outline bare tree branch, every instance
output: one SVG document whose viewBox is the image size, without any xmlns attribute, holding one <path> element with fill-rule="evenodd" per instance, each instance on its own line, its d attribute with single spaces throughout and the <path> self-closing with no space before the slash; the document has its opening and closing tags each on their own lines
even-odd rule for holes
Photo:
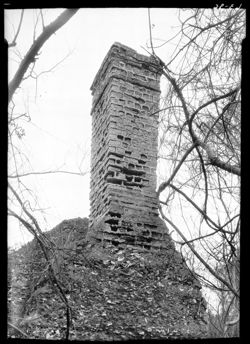
<svg viewBox="0 0 250 344">
<path fill-rule="evenodd" d="M 231 96 L 237 92 L 238 92 L 240 88 L 238 87 L 229 92 L 220 96 L 212 98 L 212 99 L 207 102 L 203 104 L 198 108 L 194 111 L 190 118 L 190 120 L 191 124 L 193 120 L 196 115 L 197 114 L 204 108 L 213 103 L 215 103 L 220 100 L 223 99 L 227 98 Z"/>
<path fill-rule="evenodd" d="M 188 242 L 187 238 L 186 238 L 176 225 L 164 215 L 162 209 L 161 205 L 160 204 L 159 208 L 162 218 L 170 224 L 180 236 L 187 244 L 187 245 L 194 254 L 199 260 L 213 276 L 214 276 L 228 288 L 235 296 L 239 298 L 239 295 L 237 291 L 224 279 L 217 273 L 216 273 L 214 269 L 212 269 L 209 265 L 194 248 L 192 244 Z"/>
<path fill-rule="evenodd" d="M 40 235 L 44 235 L 43 234 L 39 226 L 37 221 L 31 213 L 27 210 L 18 194 L 17 193 L 12 186 L 8 183 L 8 186 L 14 195 L 20 205 L 22 209 L 25 213 L 32 221 L 35 226 L 36 229 Z"/>
<path fill-rule="evenodd" d="M 10 215 L 14 216 L 15 217 L 27 228 L 30 233 L 34 235 L 38 242 L 41 248 L 45 258 L 48 264 L 49 272 L 49 277 L 51 281 L 52 285 L 55 285 L 61 299 L 65 305 L 66 307 L 66 319 L 67 323 L 66 330 L 66 334 L 65 339 L 68 340 L 71 320 L 70 322 L 71 309 L 64 291 L 62 286 L 55 273 L 49 257 L 48 246 L 44 241 L 45 236 L 38 224 L 36 220 L 34 223 L 34 217 L 29 213 L 20 199 L 13 188 L 9 185 L 12 191 L 20 202 L 21 202 L 22 208 L 35 225 L 35 228 L 20 216 L 15 213 L 14 211 L 10 210 L 9 211 Z M 50 240 L 49 243 L 51 243 Z"/>
<path fill-rule="evenodd" d="M 225 22 L 229 21 L 233 18 L 244 13 L 243 12 L 241 9 L 241 11 L 236 13 L 233 15 L 226 18 L 225 19 L 214 24 L 210 24 L 205 27 L 202 28 L 198 26 L 199 27 L 196 27 L 199 31 L 196 36 L 195 36 L 181 48 L 178 52 L 168 63 L 169 66 L 176 58 L 181 52 L 182 51 L 189 45 L 193 42 L 205 31 L 210 30 L 210 29 L 220 25 L 224 23 Z"/>
<path fill-rule="evenodd" d="M 211 165 L 218 167 L 226 171 L 236 175 L 239 176 L 241 176 L 241 170 L 238 166 L 232 165 L 231 165 L 228 163 L 222 161 L 218 158 L 216 154 L 211 148 L 208 144 L 205 143 L 198 139 L 198 143 L 206 152 L 208 156 L 209 161 Z"/>
<path fill-rule="evenodd" d="M 12 98 L 16 90 L 19 86 L 29 66 L 34 60 L 39 51 L 43 45 L 50 37 L 53 34 L 60 28 L 68 22 L 68 20 L 80 9 L 67 9 L 54 21 L 46 27 L 40 35 L 34 42 L 25 56 L 21 62 L 19 67 L 15 75 L 9 84 L 9 103 Z"/>
<path fill-rule="evenodd" d="M 213 224 L 213 226 L 217 228 L 216 232 L 217 231 L 221 231 L 226 232 L 228 231 L 223 230 L 223 227 L 225 227 L 225 225 L 223 226 L 218 226 L 204 211 L 197 206 L 198 205 L 189 198 L 185 193 L 178 188 L 174 186 L 174 185 L 170 183 L 169 186 L 182 195 L 185 199 L 195 207 L 207 220 Z M 227 233 L 231 234 L 231 232 L 229 232 Z M 229 223 L 228 221 L 227 224 Z"/>
<path fill-rule="evenodd" d="M 169 41 L 174 42 L 173 49 L 169 46 L 169 58 L 165 62 L 157 55 L 152 32 L 150 13 L 148 14 L 150 54 L 159 64 L 159 71 L 169 84 L 168 89 L 162 102 L 162 108 L 169 110 L 161 117 L 160 144 L 160 152 L 158 156 L 164 156 L 167 160 L 166 168 L 171 171 L 167 181 L 160 184 L 157 192 L 159 209 L 163 219 L 171 225 L 181 238 L 177 243 L 181 245 L 185 256 L 195 271 L 198 269 L 202 283 L 206 280 L 213 284 L 219 298 L 222 302 L 217 315 L 218 331 L 227 337 L 230 331 L 224 323 L 235 317 L 239 310 L 236 304 L 231 304 L 232 297 L 239 299 L 239 281 L 237 282 L 239 271 L 237 264 L 240 232 L 240 206 L 239 187 L 241 171 L 240 162 L 241 62 L 242 41 L 245 36 L 245 11 L 237 8 L 217 9 L 190 9 L 185 12 L 183 21 L 180 16 L 180 29 Z M 189 218 L 193 223 L 189 241 L 174 221 L 180 216 L 189 231 Z M 191 142 L 194 146 L 191 158 L 183 159 Z M 173 222 L 163 214 L 162 207 L 164 203 L 171 215 Z M 163 190 L 166 194 L 166 202 L 160 201 L 160 194 Z M 178 186 L 175 186 L 173 180 L 178 172 Z M 204 196 L 204 205 L 199 205 Z M 208 230 L 207 225 L 213 230 Z M 179 172 L 182 165 L 183 169 Z"/>
<path fill-rule="evenodd" d="M 217 166 L 218 167 L 226 171 L 239 176 L 241 175 L 241 171 L 239 167 L 231 165 L 228 163 L 221 161 L 208 144 L 204 143 L 195 133 L 192 127 L 192 121 L 187 106 L 185 99 L 181 91 L 174 78 L 172 78 L 169 74 L 164 71 L 163 72 L 163 73 L 171 83 L 173 85 L 174 89 L 178 96 L 182 104 L 184 112 L 189 129 L 191 138 L 192 138 L 193 142 L 196 146 L 197 147 L 198 145 L 202 147 L 206 152 L 211 165 Z M 217 100 L 222 99 L 229 96 L 230 95 L 234 94 L 238 89 L 238 88 L 229 93 L 229 94 L 218 97 Z M 200 109 L 214 102 L 216 100 L 212 100 L 202 106 Z M 163 61 L 160 60 L 162 65 L 166 67 Z M 196 112 L 192 114 L 193 119 L 196 113 Z"/>
</svg>

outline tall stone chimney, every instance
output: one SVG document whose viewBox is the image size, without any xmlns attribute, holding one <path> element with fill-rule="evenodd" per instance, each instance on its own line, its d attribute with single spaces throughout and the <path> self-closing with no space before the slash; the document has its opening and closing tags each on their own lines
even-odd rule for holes
<svg viewBox="0 0 250 344">
<path fill-rule="evenodd" d="M 156 176 L 158 141 L 158 110 L 160 94 L 160 81 L 161 73 L 160 68 L 154 59 L 137 53 L 136 51 L 119 43 L 114 43 L 105 58 L 97 74 L 91 87 L 93 97 L 92 114 L 91 180 L 91 190 L 90 194 L 91 208 L 89 234 L 102 244 L 110 243 L 121 246 L 133 245 L 146 250 L 156 250 L 174 248 L 169 238 L 165 224 L 160 218 L 158 212 L 156 193 Z"/>
</svg>

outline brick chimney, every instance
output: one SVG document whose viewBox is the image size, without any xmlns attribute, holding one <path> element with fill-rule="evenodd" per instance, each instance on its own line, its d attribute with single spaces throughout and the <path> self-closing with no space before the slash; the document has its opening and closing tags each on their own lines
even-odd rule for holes
<svg viewBox="0 0 250 344">
<path fill-rule="evenodd" d="M 158 212 L 156 192 L 156 176 L 158 141 L 158 110 L 160 94 L 160 82 L 161 72 L 160 67 L 153 58 L 139 54 L 134 50 L 119 43 L 114 43 L 105 58 L 97 74 L 91 87 L 93 98 L 92 112 L 91 181 L 91 190 L 90 195 L 91 207 L 89 233 L 96 241 L 102 242 L 104 246 L 108 243 L 122 247 L 132 245 L 145 250 L 173 249 L 173 244 L 169 238 L 166 226 L 159 216 Z"/>
</svg>

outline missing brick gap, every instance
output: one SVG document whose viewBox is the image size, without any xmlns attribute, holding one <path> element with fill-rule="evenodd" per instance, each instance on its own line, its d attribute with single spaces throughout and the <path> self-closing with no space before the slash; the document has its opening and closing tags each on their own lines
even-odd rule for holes
<svg viewBox="0 0 250 344">
<path fill-rule="evenodd" d="M 121 218 L 121 214 L 116 212 L 110 212 L 112 211 L 108 212 L 108 216 L 109 215 L 112 217 L 116 217 Z"/>
</svg>

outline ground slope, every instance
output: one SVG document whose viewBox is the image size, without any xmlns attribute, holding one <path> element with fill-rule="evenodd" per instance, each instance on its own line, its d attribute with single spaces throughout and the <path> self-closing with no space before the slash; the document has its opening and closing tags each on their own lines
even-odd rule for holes
<svg viewBox="0 0 250 344">
<path fill-rule="evenodd" d="M 85 241 L 88 224 L 88 219 L 77 219 L 63 221 L 47 234 L 57 247 L 53 262 L 53 266 L 62 285 L 72 311 L 72 322 L 70 332 L 70 339 L 85 340 L 106 340 L 187 338 L 200 338 L 206 336 L 206 327 L 202 319 L 205 307 L 199 285 L 178 254 L 164 255 L 140 252 L 134 248 L 128 248 L 124 250 L 114 247 L 104 249 L 99 246 L 93 246 Z M 36 338 L 59 339 L 65 336 L 66 321 L 65 316 L 65 306 L 53 287 L 48 276 L 48 267 L 38 244 L 34 241 L 9 256 L 9 267 L 8 271 L 9 287 L 8 299 L 9 309 L 9 336 Z M 24 333 L 14 329 L 13 325 Z"/>
</svg>

